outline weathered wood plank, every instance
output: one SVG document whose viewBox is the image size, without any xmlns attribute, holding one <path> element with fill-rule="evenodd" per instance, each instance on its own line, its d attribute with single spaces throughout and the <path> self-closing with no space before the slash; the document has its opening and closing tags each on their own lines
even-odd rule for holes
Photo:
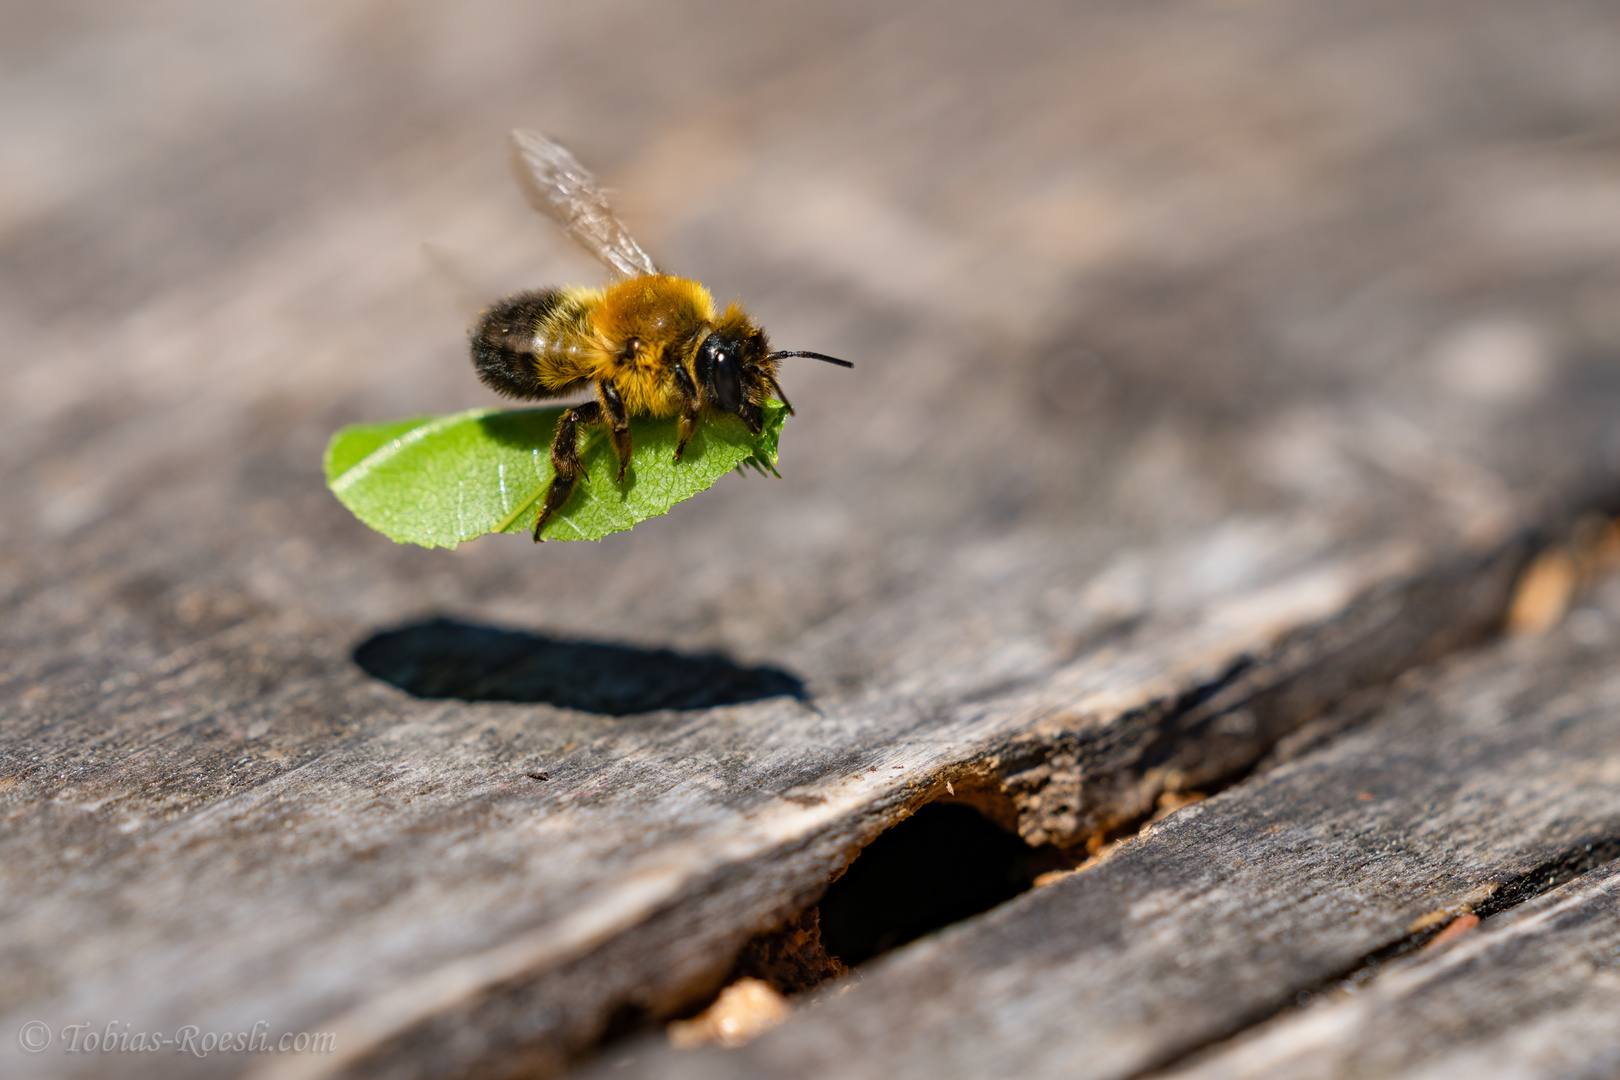
<svg viewBox="0 0 1620 1080">
<path fill-rule="evenodd" d="M 1404 692 L 1381 716 L 1326 747 L 1174 814 L 1103 862 L 872 964 L 862 979 L 738 1050 L 647 1050 L 645 1059 L 608 1061 L 599 1075 L 683 1077 L 1131 1077 L 1264 1019 L 1436 921 L 1436 913 L 1491 912 L 1620 854 L 1620 677 L 1611 660 L 1620 635 L 1620 607 L 1585 608 L 1571 630 L 1495 646 Z M 1289 1048 L 1290 1032 L 1331 1032 L 1341 1048 L 1320 1073 L 1301 1061 L 1299 1075 L 1386 1075 L 1383 1064 L 1420 1066 L 1426 1050 L 1449 1046 L 1468 1063 L 1480 1060 L 1467 1041 L 1484 1014 L 1506 1016 L 1511 986 L 1475 1000 L 1455 985 L 1445 1001 L 1386 1028 L 1379 996 L 1303 1016 L 1230 1058 L 1237 1064 Z M 1541 972 L 1577 1028 L 1613 997 L 1602 975 L 1588 970 Z M 1610 1059 L 1607 1040 L 1567 1059 L 1591 1070 Z M 1601 917 L 1612 881 L 1583 896 L 1585 918 Z M 1532 996 L 1519 1001 L 1526 1022 L 1541 1009 Z M 1451 1032 L 1438 1040 L 1417 1037 L 1425 1025 Z M 1532 1023 L 1521 1032 L 1528 1048 L 1540 1037 Z M 1507 1066 L 1477 1075 L 1520 1075 Z"/>
<path fill-rule="evenodd" d="M 306 8 L 191 6 L 160 16 L 92 6 L 9 15 L 0 93 L 9 165 L 0 210 L 0 654 L 0 799 L 0 1072 L 103 1076 L 109 1058 L 22 1055 L 10 1033 L 26 1020 L 341 1033 L 337 1056 L 275 1059 L 271 1067 L 453 1073 L 560 1069 L 630 1018 L 660 1016 L 711 989 L 744 941 L 810 902 L 865 841 L 953 783 L 1032 838 L 1074 843 L 1149 806 L 1160 790 L 1244 768 L 1279 734 L 1357 688 L 1483 634 L 1499 614 L 1528 531 L 1552 528 L 1614 486 L 1616 230 L 1606 230 L 1619 25 L 1608 4 L 1566 0 L 1532 16 L 1505 2 L 1456 8 L 1374 4 L 1355 12 L 1166 6 L 908 6 L 527 8 L 484 17 L 399 5 L 319 19 Z M 336 424 L 483 404 L 444 287 L 422 271 L 421 240 L 446 243 L 499 290 L 595 275 L 549 241 L 509 185 L 500 140 L 515 122 L 551 128 L 603 171 L 660 261 L 749 301 L 779 343 L 851 356 L 858 371 L 793 370 L 781 484 L 738 481 L 598 547 L 482 541 L 452 555 L 395 548 L 351 522 L 321 488 L 316 461 Z M 806 693 L 678 711 L 664 686 L 634 709 L 532 687 L 551 642 L 601 645 L 615 689 L 653 665 L 692 676 L 768 670 Z M 417 652 L 446 649 L 453 688 L 490 675 L 470 660 L 500 626 L 526 633 L 503 676 L 520 701 L 422 700 L 356 665 L 355 647 L 402 626 Z M 129 1075 L 232 1075 L 265 1060 L 118 1057 Z M 470 629 L 445 647 L 439 615 Z"/>
<path fill-rule="evenodd" d="M 1290 1078 L 1379 1077 L 1609 1077 L 1620 1071 L 1620 982 L 1615 975 L 1620 956 L 1620 864 L 1612 863 L 1488 921 L 1461 939 L 1397 964 L 1363 984 L 1353 996 L 1342 996 L 1267 1025 L 1215 1052 L 1195 1066 L 1165 1074 L 1178 1080 L 1224 1080 L 1245 1077 Z"/>
</svg>

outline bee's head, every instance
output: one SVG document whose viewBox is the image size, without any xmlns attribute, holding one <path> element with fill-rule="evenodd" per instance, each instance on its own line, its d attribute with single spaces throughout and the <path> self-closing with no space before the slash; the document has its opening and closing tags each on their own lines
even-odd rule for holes
<svg viewBox="0 0 1620 1080">
<path fill-rule="evenodd" d="M 737 415 L 753 431 L 758 432 L 761 420 L 760 407 L 775 387 L 775 362 L 769 358 L 769 348 L 763 331 L 745 318 L 735 320 L 726 318 L 706 337 L 698 348 L 694 363 L 694 374 L 706 403 L 717 410 Z"/>
<path fill-rule="evenodd" d="M 756 434 L 762 423 L 761 407 L 773 394 L 792 410 L 776 379 L 780 357 L 807 356 L 847 367 L 854 366 L 848 362 L 810 352 L 771 352 L 763 329 L 751 321 L 735 303 L 725 311 L 714 330 L 700 344 L 694 362 L 694 373 L 706 403 L 719 410 L 736 415 Z"/>
</svg>

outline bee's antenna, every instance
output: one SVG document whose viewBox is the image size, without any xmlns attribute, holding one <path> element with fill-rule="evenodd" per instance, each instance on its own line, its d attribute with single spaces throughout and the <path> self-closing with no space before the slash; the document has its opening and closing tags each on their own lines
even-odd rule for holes
<svg viewBox="0 0 1620 1080">
<path fill-rule="evenodd" d="M 845 360 L 809 351 L 778 351 L 768 354 L 767 359 L 775 360 L 792 357 L 806 357 L 816 359 L 846 368 L 854 368 L 853 363 Z"/>
</svg>

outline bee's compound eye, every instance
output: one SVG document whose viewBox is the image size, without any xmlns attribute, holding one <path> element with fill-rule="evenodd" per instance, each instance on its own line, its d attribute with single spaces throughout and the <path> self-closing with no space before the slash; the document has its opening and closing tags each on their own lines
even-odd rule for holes
<svg viewBox="0 0 1620 1080">
<path fill-rule="evenodd" d="M 740 367 L 734 350 L 711 337 L 703 346 L 699 361 L 699 374 L 712 394 L 713 403 L 726 412 L 737 412 L 741 406 L 743 398 Z"/>
<path fill-rule="evenodd" d="M 716 393 L 720 407 L 729 412 L 736 412 L 741 405 L 742 393 L 740 374 L 737 363 L 728 352 L 722 351 L 716 355 L 714 367 L 714 381 Z"/>
</svg>

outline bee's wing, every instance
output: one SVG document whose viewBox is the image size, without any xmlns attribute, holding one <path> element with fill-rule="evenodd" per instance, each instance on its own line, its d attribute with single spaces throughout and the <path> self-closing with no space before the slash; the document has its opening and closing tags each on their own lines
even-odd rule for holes
<svg viewBox="0 0 1620 1080">
<path fill-rule="evenodd" d="M 531 206 L 558 221 L 573 238 L 624 278 L 659 273 L 648 254 L 637 244 L 613 212 L 606 195 L 593 176 L 566 148 L 542 133 L 529 129 L 514 129 L 510 135 L 513 171 Z"/>
</svg>

